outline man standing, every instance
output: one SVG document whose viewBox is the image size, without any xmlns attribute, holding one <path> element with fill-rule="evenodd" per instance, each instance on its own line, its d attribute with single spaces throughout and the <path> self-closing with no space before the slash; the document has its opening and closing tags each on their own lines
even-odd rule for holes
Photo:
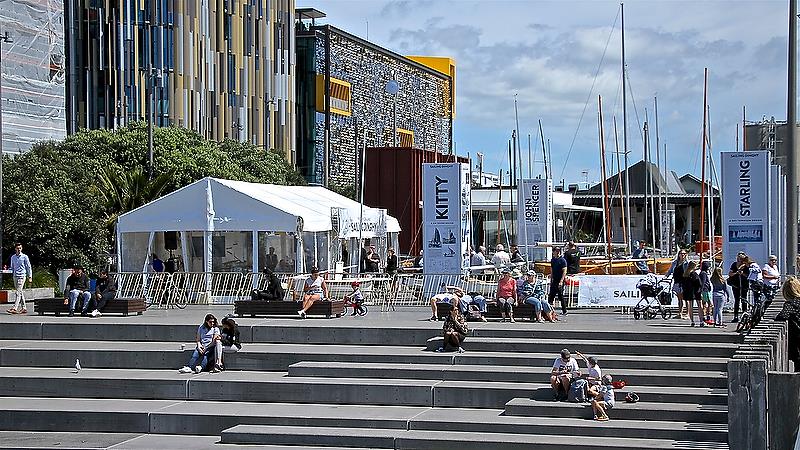
<svg viewBox="0 0 800 450">
<path fill-rule="evenodd" d="M 504 246 L 501 244 L 497 244 L 496 251 L 491 260 L 492 264 L 499 269 L 509 266 L 510 262 L 510 255 L 504 250 Z"/>
<path fill-rule="evenodd" d="M 485 252 L 486 250 L 484 246 L 479 246 L 478 251 L 473 254 L 470 259 L 470 267 L 476 267 L 485 266 L 486 264 Z M 473 272 L 473 274 L 481 274 L 484 270 L 478 269 Z"/>
<path fill-rule="evenodd" d="M 278 264 L 278 258 L 276 254 L 275 253 L 275 248 L 273 247 L 269 247 L 269 252 L 266 256 L 266 265 L 270 270 L 274 272 Z"/>
<path fill-rule="evenodd" d="M 398 271 L 398 259 L 393 248 L 387 248 L 387 254 L 386 265 L 385 270 L 387 274 L 392 275 L 396 275 Z"/>
<path fill-rule="evenodd" d="M 574 242 L 569 240 L 567 243 L 567 248 L 564 253 L 564 257 L 567 262 L 567 274 L 572 275 L 580 273 L 580 259 L 581 255 Z"/>
<path fill-rule="evenodd" d="M 87 307 L 92 295 L 89 291 L 89 280 L 87 276 L 83 271 L 82 266 L 75 266 L 73 270 L 73 274 L 67 279 L 65 289 L 65 298 L 64 302 L 69 305 L 69 316 L 73 316 L 74 314 L 76 304 L 79 297 L 82 299 L 82 309 Z"/>
<path fill-rule="evenodd" d="M 638 241 L 638 245 L 636 249 L 632 252 L 632 259 L 639 259 L 646 260 L 649 256 L 645 247 L 646 241 L 642 240 Z M 636 269 L 636 273 L 640 275 L 645 275 L 649 273 L 649 269 L 646 261 L 638 261 L 634 263 Z"/>
<path fill-rule="evenodd" d="M 566 316 L 567 314 L 567 307 L 563 293 L 563 285 L 567 272 L 567 262 L 561 254 L 562 252 L 560 247 L 553 247 L 553 257 L 551 260 L 551 280 L 548 297 L 548 302 L 552 305 L 555 298 L 557 297 L 561 305 L 562 314 Z"/>
<path fill-rule="evenodd" d="M 32 268 L 28 256 L 22 253 L 22 243 L 15 243 L 15 254 L 11 256 L 11 268 L 16 294 L 15 306 L 7 311 L 10 314 L 26 314 L 27 312 L 23 291 L 26 279 L 29 283 L 32 282 Z"/>
</svg>

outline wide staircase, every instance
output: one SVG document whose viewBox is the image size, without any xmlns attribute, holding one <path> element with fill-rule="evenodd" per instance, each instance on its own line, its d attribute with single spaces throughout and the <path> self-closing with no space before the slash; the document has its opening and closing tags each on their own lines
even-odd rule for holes
<svg viewBox="0 0 800 450">
<path fill-rule="evenodd" d="M 84 448 L 306 448 L 450 449 L 549 449 L 577 446 L 590 449 L 727 449 L 727 358 L 736 350 L 740 336 L 722 330 L 679 327 L 679 321 L 643 323 L 616 319 L 616 331 L 596 317 L 579 326 L 581 314 L 570 314 L 570 324 L 476 324 L 463 353 L 437 353 L 439 324 L 423 322 L 399 323 L 387 320 L 356 323 L 356 319 L 289 321 L 240 321 L 244 347 L 240 353 L 226 356 L 226 372 L 182 375 L 175 371 L 189 359 L 195 325 L 151 324 L 141 321 L 106 323 L 86 319 L 0 324 L 0 407 L 4 412 L 0 427 L 0 448 L 22 440 L 32 446 L 68 448 L 77 438 Z M 597 357 L 604 372 L 626 381 L 629 386 L 616 392 L 617 403 L 608 422 L 595 422 L 589 405 L 553 401 L 548 376 L 556 356 L 563 347 Z M 636 392 L 642 401 L 628 405 L 623 400 L 627 392 Z M 83 370 L 72 369 L 78 358 Z"/>
</svg>

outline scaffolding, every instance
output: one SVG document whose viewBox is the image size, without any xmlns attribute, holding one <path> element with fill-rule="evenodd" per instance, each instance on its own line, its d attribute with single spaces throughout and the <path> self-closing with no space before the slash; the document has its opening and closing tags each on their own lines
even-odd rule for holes
<svg viewBox="0 0 800 450">
<path fill-rule="evenodd" d="M 0 32 L 9 34 L 14 42 L 1 45 L 2 59 L 2 87 L 3 151 L 7 153 L 17 153 L 26 151 L 35 143 L 43 140 L 60 139 L 66 135 L 65 106 L 64 34 L 64 19 L 63 0 L 0 0 Z"/>
</svg>

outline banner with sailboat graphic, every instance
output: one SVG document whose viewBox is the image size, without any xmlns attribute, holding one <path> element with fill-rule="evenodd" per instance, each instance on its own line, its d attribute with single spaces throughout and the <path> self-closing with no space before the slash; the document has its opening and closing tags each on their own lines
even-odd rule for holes
<svg viewBox="0 0 800 450">
<path fill-rule="evenodd" d="M 517 244 L 524 249 L 529 261 L 536 260 L 549 260 L 551 248 L 535 248 L 536 242 L 553 242 L 553 194 L 552 181 L 548 179 L 522 179 L 520 183 L 520 189 L 518 209 L 519 236 Z"/>
<path fill-rule="evenodd" d="M 723 245 L 724 267 L 728 267 L 735 259 L 738 252 L 743 251 L 761 265 L 765 264 L 769 253 L 770 227 L 769 223 L 770 209 L 769 155 L 767 151 L 747 151 L 743 152 L 721 152 L 721 165 L 723 232 Z"/>
<path fill-rule="evenodd" d="M 469 168 L 467 164 L 455 163 L 425 163 L 423 167 L 422 175 L 423 203 L 423 273 L 440 274 L 461 274 L 467 263 L 470 232 L 470 189 Z"/>
</svg>

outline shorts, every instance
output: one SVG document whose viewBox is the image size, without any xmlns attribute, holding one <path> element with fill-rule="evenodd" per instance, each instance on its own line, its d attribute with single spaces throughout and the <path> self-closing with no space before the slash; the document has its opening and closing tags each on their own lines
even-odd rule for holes
<svg viewBox="0 0 800 450">
<path fill-rule="evenodd" d="M 711 300 L 710 293 L 708 292 L 702 292 L 702 302 L 705 304 L 711 304 Z"/>
</svg>

